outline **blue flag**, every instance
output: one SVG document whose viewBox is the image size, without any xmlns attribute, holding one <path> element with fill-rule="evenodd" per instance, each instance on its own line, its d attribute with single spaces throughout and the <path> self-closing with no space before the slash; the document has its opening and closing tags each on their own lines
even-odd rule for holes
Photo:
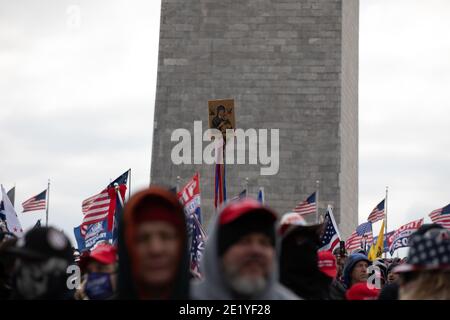
<svg viewBox="0 0 450 320">
<path fill-rule="evenodd" d="M 83 238 L 80 227 L 74 228 L 74 232 L 78 247 L 79 250 L 82 251 L 86 249 L 90 249 L 100 242 L 109 242 L 112 238 L 112 233 L 108 231 L 108 219 L 106 218 L 101 221 L 93 223 L 87 226 L 86 234 Z"/>
<path fill-rule="evenodd" d="M 78 249 L 80 252 L 86 250 L 85 243 L 83 236 L 81 234 L 81 227 L 79 226 L 75 228 L 74 229 L 74 234 L 77 244 Z"/>
<path fill-rule="evenodd" d="M 117 243 L 119 236 L 119 232 L 118 228 L 123 216 L 123 204 L 121 200 L 121 196 L 119 192 L 117 192 L 116 197 L 116 203 L 114 215 L 114 220 L 112 237 L 112 241 L 113 245 L 117 245 Z"/>
<path fill-rule="evenodd" d="M 113 186 L 117 183 L 119 185 L 126 185 L 128 180 L 129 171 L 127 171 L 124 173 L 109 184 L 108 187 L 115 187 Z"/>
<path fill-rule="evenodd" d="M 265 200 L 264 189 L 262 188 L 260 188 L 258 194 L 257 200 L 262 204 L 265 204 Z"/>
</svg>

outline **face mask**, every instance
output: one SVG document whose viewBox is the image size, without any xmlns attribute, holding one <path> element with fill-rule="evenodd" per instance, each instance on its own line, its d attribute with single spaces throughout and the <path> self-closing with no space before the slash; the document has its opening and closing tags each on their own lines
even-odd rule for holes
<svg viewBox="0 0 450 320">
<path fill-rule="evenodd" d="M 59 291 L 63 291 L 60 287 L 65 284 L 65 272 L 67 268 L 67 262 L 63 260 L 55 258 L 51 258 L 43 262 L 26 262 L 19 260 L 17 265 L 16 284 L 18 292 L 26 299 L 39 299 L 49 297 L 58 298 Z"/>
<path fill-rule="evenodd" d="M 89 299 L 94 300 L 103 300 L 108 298 L 112 296 L 113 292 L 111 280 L 111 274 L 107 273 L 89 273 L 85 287 L 85 292 Z"/>
</svg>

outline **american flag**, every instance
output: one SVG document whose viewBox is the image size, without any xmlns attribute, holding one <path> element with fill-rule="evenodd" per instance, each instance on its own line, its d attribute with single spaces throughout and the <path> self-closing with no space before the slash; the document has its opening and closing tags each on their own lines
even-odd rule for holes
<svg viewBox="0 0 450 320">
<path fill-rule="evenodd" d="M 365 247 L 368 245 L 372 244 L 373 241 L 372 224 L 371 222 L 367 222 L 358 226 L 354 232 L 349 237 L 346 242 L 346 247 L 347 251 L 352 251 L 356 249 L 361 248 L 366 249 Z"/>
<path fill-rule="evenodd" d="M 199 173 L 196 173 L 192 179 L 178 192 L 177 196 L 181 204 L 183 205 L 186 216 L 188 229 L 188 235 L 190 246 L 190 265 L 191 273 L 201 279 L 200 260 L 203 252 L 206 236 L 201 224 L 202 219 L 201 214 L 201 202 Z"/>
<path fill-rule="evenodd" d="M 23 208 L 23 212 L 33 211 L 42 210 L 46 209 L 46 198 L 47 190 L 44 190 L 44 191 L 22 203 Z"/>
<path fill-rule="evenodd" d="M 191 214 L 191 219 L 193 223 L 192 238 L 191 246 L 190 251 L 190 261 L 191 265 L 190 268 L 192 273 L 198 278 L 202 278 L 202 273 L 200 269 L 200 261 L 203 254 L 205 244 L 206 240 L 206 234 L 203 229 L 195 213 Z"/>
<path fill-rule="evenodd" d="M 320 240 L 321 242 L 319 251 L 333 251 L 336 246 L 340 244 L 340 237 L 337 225 L 334 219 L 331 206 L 328 206 L 328 208 L 324 218 L 324 230 Z"/>
<path fill-rule="evenodd" d="M 247 196 L 247 190 L 245 189 L 242 191 L 236 196 L 229 200 L 230 202 L 239 201 L 245 199 Z"/>
<path fill-rule="evenodd" d="M 380 220 L 384 219 L 385 211 L 385 199 L 383 199 L 373 210 L 369 215 L 367 220 L 370 222 L 374 223 Z"/>
<path fill-rule="evenodd" d="M 444 227 L 448 229 L 450 229 L 450 204 L 448 204 L 448 205 L 442 208 L 432 211 L 429 215 L 430 219 L 435 223 L 440 224 Z"/>
<path fill-rule="evenodd" d="M 305 215 L 309 214 L 316 213 L 316 192 L 315 192 L 309 196 L 306 200 L 298 204 L 293 210 L 295 212 L 300 214 L 301 215 Z"/>
<path fill-rule="evenodd" d="M 126 185 L 128 177 L 128 171 L 127 171 L 108 185 L 106 188 L 99 193 L 90 197 L 86 199 L 82 202 L 82 211 L 84 215 L 82 224 L 81 225 L 81 234 L 84 235 L 89 225 L 99 222 L 103 220 L 110 215 L 113 215 L 115 210 L 115 190 L 114 188 L 115 184 L 120 185 Z M 112 224 L 110 227 L 112 228 Z"/>
</svg>

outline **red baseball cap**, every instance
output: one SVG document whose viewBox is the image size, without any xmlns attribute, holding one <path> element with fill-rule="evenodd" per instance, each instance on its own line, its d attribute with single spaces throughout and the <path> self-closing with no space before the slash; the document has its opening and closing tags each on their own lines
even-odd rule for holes
<svg viewBox="0 0 450 320">
<path fill-rule="evenodd" d="M 318 253 L 318 266 L 320 271 L 324 273 L 328 276 L 332 278 L 335 278 L 337 273 L 337 269 L 336 260 L 335 256 L 329 251 L 321 251 L 319 252 Z"/>
<path fill-rule="evenodd" d="M 112 264 L 116 262 L 117 258 L 117 249 L 113 246 L 109 244 L 105 243 L 102 243 L 98 245 L 90 252 L 89 258 L 94 260 L 103 264 Z"/>
<path fill-rule="evenodd" d="M 257 213 L 268 218 L 272 223 L 276 221 L 277 216 L 274 212 L 257 201 L 249 198 L 239 201 L 233 202 L 226 206 L 221 213 L 219 219 L 219 225 L 224 225 L 228 224 L 249 213 Z"/>
<path fill-rule="evenodd" d="M 361 282 L 354 284 L 346 293 L 346 299 L 349 300 L 375 300 L 377 299 L 380 292 L 380 290 L 375 288 L 370 288 L 368 287 L 366 282 Z"/>
</svg>

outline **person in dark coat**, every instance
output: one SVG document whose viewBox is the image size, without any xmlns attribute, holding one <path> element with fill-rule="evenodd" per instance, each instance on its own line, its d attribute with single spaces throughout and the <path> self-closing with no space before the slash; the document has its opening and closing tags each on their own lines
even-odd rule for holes
<svg viewBox="0 0 450 320">
<path fill-rule="evenodd" d="M 280 281 L 287 287 L 300 297 L 306 300 L 326 300 L 330 299 L 330 286 L 333 279 L 323 273 L 319 269 L 317 252 L 320 241 L 320 236 L 322 229 L 322 224 L 308 224 L 302 216 L 295 212 L 283 215 L 278 231 L 282 239 L 280 261 Z"/>
<path fill-rule="evenodd" d="M 15 246 L 17 239 L 12 233 L 0 231 L 0 238 L 2 238 L 0 241 L 0 300 L 7 300 L 10 298 L 12 291 L 12 275 L 14 268 L 16 257 L 6 253 L 8 249 Z"/>
<path fill-rule="evenodd" d="M 8 248 L 6 252 L 16 257 L 17 260 L 13 276 L 13 291 L 10 299 L 17 300 L 70 300 L 74 299 L 75 288 L 71 289 L 68 285 L 68 279 L 70 275 L 67 271 L 69 266 L 73 263 L 73 251 L 69 238 L 63 233 L 52 227 L 41 227 L 31 229 L 25 234 L 24 238 L 19 239 L 16 246 Z"/>
<path fill-rule="evenodd" d="M 297 300 L 298 296 L 278 281 L 277 239 L 275 235 L 275 225 L 277 218 L 276 213 L 255 200 L 247 199 L 240 201 L 232 202 L 223 209 L 213 222 L 201 263 L 204 276 L 203 280 L 193 280 L 192 295 L 195 300 Z"/>
<path fill-rule="evenodd" d="M 125 206 L 122 222 L 119 227 L 118 253 L 119 257 L 118 288 L 118 299 L 175 300 L 189 298 L 189 282 L 190 276 L 187 237 L 187 229 L 184 211 L 174 193 L 158 187 L 151 187 L 133 195 Z"/>
</svg>

